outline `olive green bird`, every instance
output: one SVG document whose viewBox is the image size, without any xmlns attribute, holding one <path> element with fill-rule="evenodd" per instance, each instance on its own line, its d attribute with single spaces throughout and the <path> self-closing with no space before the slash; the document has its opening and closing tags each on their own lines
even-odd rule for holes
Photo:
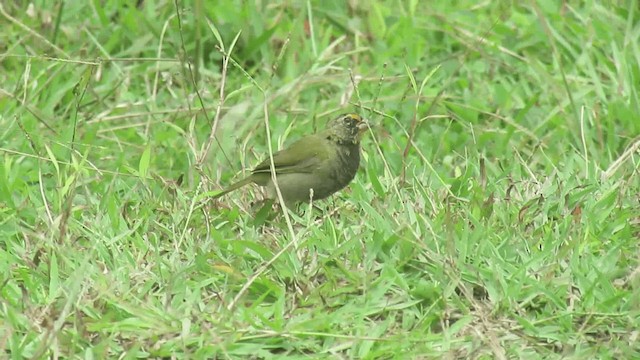
<svg viewBox="0 0 640 360">
<path fill-rule="evenodd" d="M 323 199 L 342 189 L 350 183 L 355 176 L 359 166 L 360 158 L 360 140 L 362 135 L 369 127 L 368 122 L 355 112 L 341 115 L 327 123 L 326 128 L 321 132 L 303 137 L 287 148 L 273 154 L 273 161 L 278 185 L 286 206 L 293 209 L 297 203 Z M 234 183 L 212 197 L 215 199 L 250 183 L 266 187 L 268 197 L 272 199 L 278 199 L 271 173 L 270 158 L 267 158 L 257 165 L 247 177 Z"/>
</svg>

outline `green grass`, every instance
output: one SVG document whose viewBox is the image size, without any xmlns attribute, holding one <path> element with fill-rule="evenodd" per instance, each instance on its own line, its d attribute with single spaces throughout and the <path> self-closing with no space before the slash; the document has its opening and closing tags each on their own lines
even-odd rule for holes
<svg viewBox="0 0 640 360">
<path fill-rule="evenodd" d="M 9 358 L 349 358 L 604 359 L 640 358 L 640 189 L 638 151 L 640 144 L 640 9 L 635 1 L 534 2 L 276 1 L 178 2 L 153 1 L 136 6 L 114 1 L 47 3 L 3 2 L 0 8 L 0 344 Z M 246 187 L 214 202 L 207 198 L 276 149 L 323 126 L 332 116 L 347 111 L 358 111 L 377 126 L 364 139 L 361 169 L 350 187 L 287 222 L 283 214 L 256 214 L 250 205 L 264 195 L 257 187 Z"/>
</svg>

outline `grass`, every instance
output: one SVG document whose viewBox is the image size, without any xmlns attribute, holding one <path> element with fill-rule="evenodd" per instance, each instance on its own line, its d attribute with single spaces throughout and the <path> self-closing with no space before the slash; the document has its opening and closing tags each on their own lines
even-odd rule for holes
<svg viewBox="0 0 640 360">
<path fill-rule="evenodd" d="M 146 1 L 138 5 L 106 1 L 51 4 L 7 2 L 0 5 L 0 344 L 9 358 L 380 358 L 573 359 L 640 358 L 639 146 L 640 10 L 635 2 L 511 2 L 325 1 L 227 1 L 214 6 L 206 2 Z M 250 204 L 263 196 L 258 188 L 246 187 L 214 202 L 208 197 L 280 147 L 323 126 L 333 115 L 357 110 L 377 126 L 364 138 L 361 170 L 349 188 L 301 214 L 255 213 Z"/>
</svg>

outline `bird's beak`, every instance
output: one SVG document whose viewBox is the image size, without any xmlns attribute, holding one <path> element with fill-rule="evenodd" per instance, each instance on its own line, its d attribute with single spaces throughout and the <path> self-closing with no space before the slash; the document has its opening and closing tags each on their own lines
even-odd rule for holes
<svg viewBox="0 0 640 360">
<path fill-rule="evenodd" d="M 369 122 L 365 119 L 364 118 L 357 124 L 359 134 L 362 134 L 367 131 L 370 127 L 370 126 Z"/>
</svg>

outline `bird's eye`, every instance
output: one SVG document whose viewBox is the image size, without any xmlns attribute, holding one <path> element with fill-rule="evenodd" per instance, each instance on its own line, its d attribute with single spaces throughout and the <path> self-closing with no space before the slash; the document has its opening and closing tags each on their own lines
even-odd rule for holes
<svg viewBox="0 0 640 360">
<path fill-rule="evenodd" d="M 358 122 L 358 118 L 357 115 L 353 114 L 348 114 L 343 117 L 343 121 L 346 123 L 354 123 Z"/>
</svg>

